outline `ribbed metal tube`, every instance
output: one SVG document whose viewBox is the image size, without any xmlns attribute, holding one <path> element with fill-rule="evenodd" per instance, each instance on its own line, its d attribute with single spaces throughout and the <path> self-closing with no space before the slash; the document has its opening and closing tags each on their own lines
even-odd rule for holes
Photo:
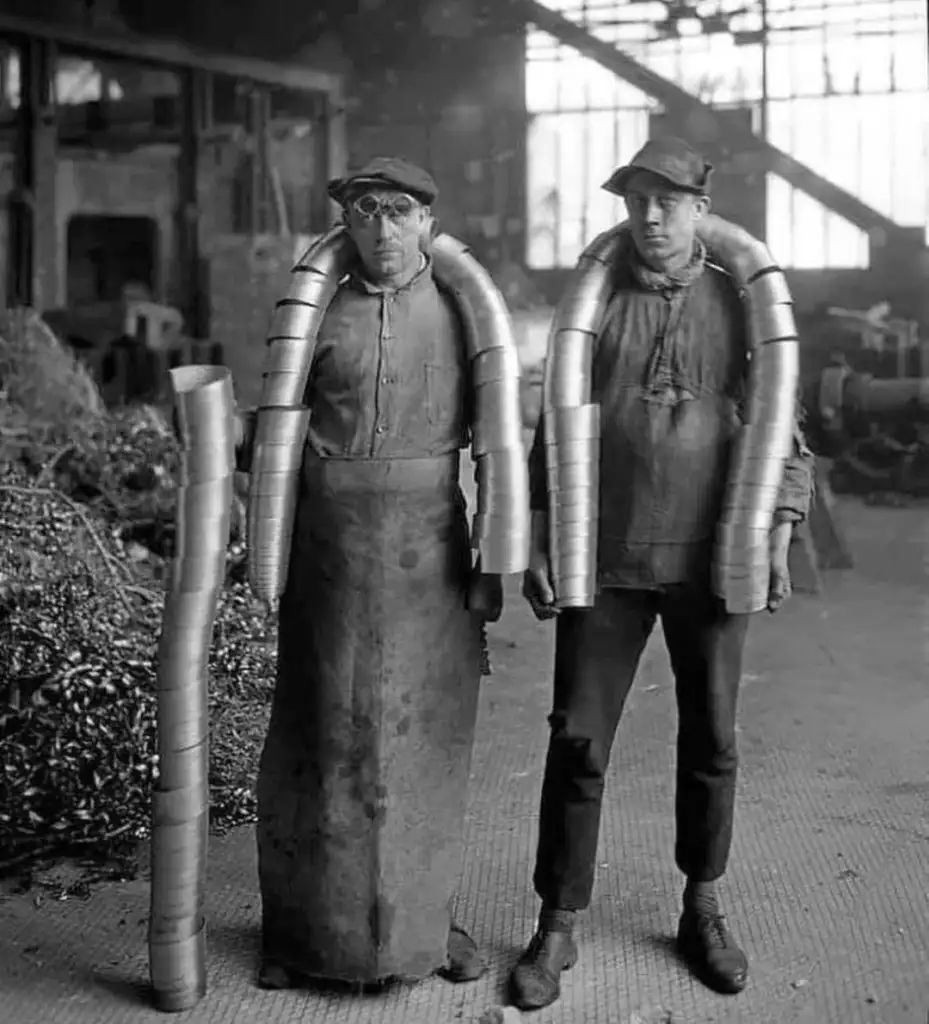
<svg viewBox="0 0 929 1024">
<path fill-rule="evenodd" d="M 259 409 L 267 407 L 292 407 L 302 404 L 313 359 L 319 327 L 354 251 L 348 232 L 341 226 L 330 231 L 310 247 L 293 268 L 288 294 L 276 304 L 267 338 L 268 350 Z"/>
<path fill-rule="evenodd" d="M 767 607 L 770 571 L 769 538 L 785 464 L 793 445 L 799 375 L 799 344 L 788 282 L 765 245 L 742 228 L 710 214 L 698 223 L 698 236 L 735 277 L 746 305 L 751 349 L 746 417 L 735 448 L 722 517 L 719 525 L 714 569 L 715 589 L 731 613 L 753 613 Z"/>
<path fill-rule="evenodd" d="M 233 492 L 235 412 L 231 375 L 226 367 L 188 366 L 170 370 L 177 408 L 182 448 L 176 519 L 176 549 L 168 583 L 158 655 L 157 686 L 159 778 L 152 796 L 152 862 L 151 907 L 148 937 L 151 982 L 157 1007 L 166 1012 L 180 1012 L 194 1007 L 206 993 L 206 959 L 204 905 L 209 815 L 208 760 L 208 663 L 214 623 L 224 579 Z"/>
<path fill-rule="evenodd" d="M 288 296 L 277 304 L 272 323 L 262 397 L 255 419 L 248 515 L 248 563 L 250 584 L 259 598 L 271 603 L 281 596 L 286 586 L 300 469 L 310 412 L 302 406 L 320 325 L 354 251 L 349 234 L 340 226 L 318 241 L 297 264 Z M 461 242 L 445 234 L 432 242 L 434 274 L 456 302 L 466 328 L 466 342 L 474 389 L 475 413 L 472 434 L 478 484 L 478 506 L 473 538 L 485 573 L 516 573 L 527 567 L 529 546 L 528 479 L 521 434 L 518 356 L 507 306 L 489 275 Z"/>
<path fill-rule="evenodd" d="M 751 350 L 746 421 L 736 445 L 718 538 L 714 570 L 716 591 L 732 613 L 748 613 L 766 608 L 769 579 L 769 536 L 785 462 L 791 451 L 799 370 L 799 349 L 789 285 L 765 246 L 743 229 L 713 214 L 698 221 L 697 235 L 735 278 L 744 297 Z M 549 499 L 549 527 L 553 582 L 558 607 L 590 607 L 596 590 L 599 438 L 590 401 L 593 345 L 602 323 L 611 288 L 608 268 L 629 226 L 625 222 L 599 236 L 582 255 L 554 316 L 549 337 L 543 396 Z"/>
<path fill-rule="evenodd" d="M 249 581 L 254 593 L 262 600 L 272 604 L 282 595 L 286 586 L 299 485 L 300 470 L 311 412 L 307 407 L 300 405 L 289 408 L 263 407 L 257 412 L 247 514 L 247 568 Z"/>
<path fill-rule="evenodd" d="M 248 578 L 254 594 L 271 605 L 282 595 L 286 585 L 300 468 L 310 414 L 303 404 L 321 323 L 354 251 L 348 232 L 341 226 L 330 231 L 310 247 L 293 268 L 288 293 L 275 307 L 267 341 L 268 350 L 260 402 L 255 414 L 250 467 L 251 475 L 247 513 L 248 529 Z"/>
<path fill-rule="evenodd" d="M 523 572 L 529 563 L 529 488 L 520 409 L 520 365 L 509 312 L 503 298 L 487 271 L 476 261 L 464 244 L 448 235 L 441 235 L 432 242 L 433 269 L 438 282 L 454 297 L 465 325 L 474 401 L 474 420 L 472 424 L 472 446 L 478 495 L 472 535 L 484 572 L 506 574 Z"/>
<path fill-rule="evenodd" d="M 599 406 L 590 403 L 593 344 L 602 323 L 611 292 L 611 265 L 622 237 L 615 228 L 598 236 L 583 252 L 554 314 L 550 329 L 543 384 L 544 437 L 549 504 L 549 552 L 552 581 L 557 607 L 591 607 L 596 597 L 599 508 L 600 434 Z"/>
</svg>

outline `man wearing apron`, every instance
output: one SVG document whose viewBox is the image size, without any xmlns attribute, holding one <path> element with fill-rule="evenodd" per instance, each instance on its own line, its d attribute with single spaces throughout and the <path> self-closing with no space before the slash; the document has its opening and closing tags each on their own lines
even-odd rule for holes
<svg viewBox="0 0 929 1024">
<path fill-rule="evenodd" d="M 358 173 L 329 182 L 329 195 L 340 205 L 359 256 L 328 309 L 320 330 L 305 400 L 311 414 L 297 508 L 287 588 L 280 603 L 279 670 L 269 731 L 260 766 L 258 844 L 263 920 L 262 986 L 284 988 L 303 976 L 365 984 L 397 979 L 415 981 L 438 971 L 455 982 L 476 979 L 486 968 L 473 940 L 451 921 L 450 906 L 462 867 L 466 796 L 481 674 L 481 624 L 498 619 L 502 606 L 502 579 L 473 570 L 464 497 L 459 488 L 459 453 L 469 435 L 469 380 L 463 328 L 454 301 L 436 286 L 428 251 L 436 226 L 429 209 L 438 192 L 429 174 L 397 158 L 377 158 Z"/>
</svg>

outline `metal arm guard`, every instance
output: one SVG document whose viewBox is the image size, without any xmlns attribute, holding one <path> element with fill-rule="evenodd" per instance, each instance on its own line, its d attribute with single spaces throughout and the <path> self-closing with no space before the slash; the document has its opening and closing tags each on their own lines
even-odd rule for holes
<svg viewBox="0 0 929 1024">
<path fill-rule="evenodd" d="M 288 295 L 278 302 L 272 320 L 261 401 L 257 411 L 248 506 L 248 573 L 253 592 L 266 602 L 278 599 L 286 586 L 299 477 L 310 412 L 303 404 L 321 323 L 355 252 L 347 229 L 338 226 L 313 245 L 294 267 Z M 507 306 L 491 278 L 461 242 L 443 234 L 432 242 L 433 271 L 438 282 L 453 297 L 465 326 L 467 353 L 472 376 L 474 417 L 471 432 L 479 501 L 472 534 L 484 573 L 518 573 L 527 567 L 529 542 L 528 475 L 521 432 L 518 356 Z"/>
<path fill-rule="evenodd" d="M 752 613 L 766 607 L 769 582 L 769 535 L 786 460 L 791 451 L 799 370 L 799 346 L 787 280 L 764 244 L 739 227 L 711 214 L 699 221 L 696 234 L 736 279 L 745 303 L 750 347 L 748 394 L 745 423 L 738 437 L 718 533 L 714 565 L 714 589 L 731 613 Z M 629 227 L 625 222 L 596 238 L 584 251 L 554 316 L 549 335 L 543 393 L 544 433 L 549 500 L 549 548 L 554 589 L 558 607 L 591 607 L 596 596 L 600 442 L 599 406 L 591 403 L 591 374 L 594 343 L 600 331 L 611 292 L 611 265 Z"/>
</svg>

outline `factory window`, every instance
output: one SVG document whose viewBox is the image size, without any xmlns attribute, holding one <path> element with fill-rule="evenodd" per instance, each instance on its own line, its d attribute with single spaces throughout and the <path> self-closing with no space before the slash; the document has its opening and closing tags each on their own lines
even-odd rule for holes
<svg viewBox="0 0 929 1024">
<path fill-rule="evenodd" d="M 929 226 L 929 125 L 925 116 L 929 87 L 925 47 L 927 20 L 925 0 L 701 0 L 669 2 L 550 0 L 545 4 L 719 110 L 746 117 L 758 135 L 902 226 Z M 529 110 L 528 263 L 538 269 L 570 266 L 596 233 L 624 216 L 623 203 L 599 189 L 608 174 L 646 141 L 660 109 L 652 98 L 544 32 L 530 31 L 527 44 L 527 102 Z M 747 227 L 757 214 L 768 244 L 782 264 L 796 268 L 861 267 L 869 265 L 867 235 L 780 178 L 755 167 L 747 155 L 730 153 L 716 182 L 738 192 Z M 751 191 L 739 184 L 751 181 L 753 169 L 758 176 Z"/>
<path fill-rule="evenodd" d="M 54 76 L 55 101 L 60 106 L 84 106 L 90 103 L 98 103 L 109 100 L 120 100 L 123 96 L 123 91 L 118 80 L 109 76 L 99 62 L 90 61 L 81 57 L 64 54 L 57 58 Z"/>
<path fill-rule="evenodd" d="M 18 109 L 20 100 L 20 69 L 18 50 L 0 40 L 0 119 L 6 113 Z"/>
</svg>

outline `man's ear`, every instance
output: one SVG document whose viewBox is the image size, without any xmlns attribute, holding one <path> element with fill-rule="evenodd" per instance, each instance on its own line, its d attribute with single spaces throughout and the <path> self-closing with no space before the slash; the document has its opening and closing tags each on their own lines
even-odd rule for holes
<svg viewBox="0 0 929 1024">
<path fill-rule="evenodd" d="M 423 226 L 420 237 L 420 248 L 425 254 L 430 251 L 432 243 L 439 233 L 438 222 L 436 218 L 427 210 Z"/>
<path fill-rule="evenodd" d="M 701 219 L 709 213 L 711 209 L 711 200 L 709 196 L 705 195 L 701 195 L 696 197 L 694 204 L 694 212 L 696 221 Z"/>
</svg>

